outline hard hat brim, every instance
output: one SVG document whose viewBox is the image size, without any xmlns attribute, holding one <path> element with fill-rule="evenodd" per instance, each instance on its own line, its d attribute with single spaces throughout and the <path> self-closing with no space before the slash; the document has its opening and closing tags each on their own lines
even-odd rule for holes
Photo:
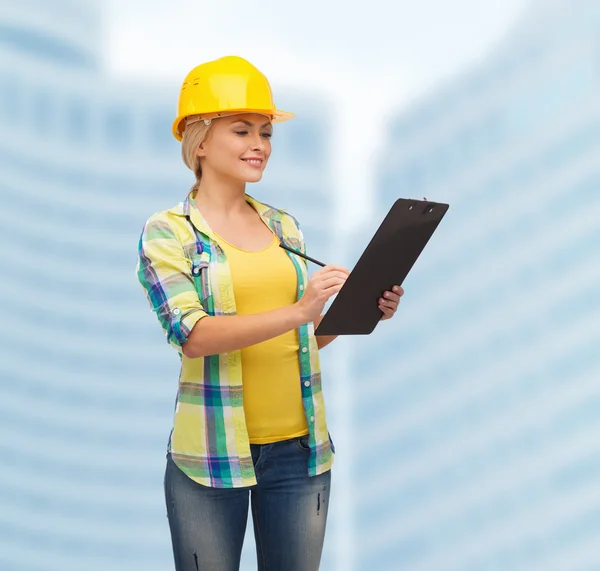
<svg viewBox="0 0 600 571">
<path fill-rule="evenodd" d="M 289 120 L 297 115 L 293 113 L 279 110 L 271 110 L 243 109 L 238 110 L 229 110 L 225 112 L 211 112 L 193 115 L 200 120 L 205 119 L 210 119 L 249 113 L 255 113 L 271 117 L 271 121 L 274 123 L 280 123 Z M 184 119 L 188 116 L 182 116 L 176 118 L 172 126 L 172 130 L 173 134 L 177 140 L 181 141 L 184 128 Z"/>
</svg>

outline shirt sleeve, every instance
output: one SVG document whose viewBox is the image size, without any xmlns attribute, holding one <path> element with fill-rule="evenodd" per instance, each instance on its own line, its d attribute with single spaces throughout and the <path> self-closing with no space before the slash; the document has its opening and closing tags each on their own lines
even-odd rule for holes
<svg viewBox="0 0 600 571">
<path fill-rule="evenodd" d="M 185 255 L 181 244 L 168 223 L 162 220 L 151 217 L 144 226 L 139 242 L 138 250 L 137 277 L 145 291 L 151 309 L 156 315 L 169 343 L 182 354 L 181 346 L 188 338 L 195 324 L 202 318 L 208 315 L 202 306 L 194 285 L 194 281 L 191 271 L 191 262 Z"/>
</svg>

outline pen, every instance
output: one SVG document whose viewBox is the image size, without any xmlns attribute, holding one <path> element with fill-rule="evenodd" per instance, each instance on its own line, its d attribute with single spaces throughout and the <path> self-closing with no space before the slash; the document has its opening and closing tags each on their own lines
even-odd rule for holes
<svg viewBox="0 0 600 571">
<path fill-rule="evenodd" d="M 290 248 L 280 243 L 279 246 L 286 250 L 287 250 L 319 265 L 325 268 L 325 264 L 300 252 Z"/>
</svg>

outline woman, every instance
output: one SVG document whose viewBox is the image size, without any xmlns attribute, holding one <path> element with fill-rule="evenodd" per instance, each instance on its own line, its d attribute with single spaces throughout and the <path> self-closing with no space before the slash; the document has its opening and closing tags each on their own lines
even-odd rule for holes
<svg viewBox="0 0 600 571">
<path fill-rule="evenodd" d="M 169 439 L 164 486 L 176 571 L 238 571 L 248 512 L 251 504 L 259 570 L 312 571 L 319 568 L 327 517 L 334 448 L 327 427 L 321 384 L 318 350 L 335 338 L 314 336 L 326 301 L 340 290 L 349 272 L 343 266 L 327 265 L 308 279 L 306 259 L 277 246 L 281 243 L 297 251 L 306 252 L 301 230 L 294 216 L 260 202 L 245 193 L 246 182 L 259 182 L 271 154 L 272 123 L 290 119 L 294 115 L 276 110 L 267 78 L 246 60 L 228 56 L 193 68 L 183 83 L 173 133 L 182 142 L 183 162 L 195 173 L 196 181 L 184 202 L 148 218 L 139 243 L 138 277 L 171 345 L 177 349 L 182 362 L 172 431 Z M 393 316 L 403 291 L 399 287 L 379 302 L 385 318 Z"/>
</svg>

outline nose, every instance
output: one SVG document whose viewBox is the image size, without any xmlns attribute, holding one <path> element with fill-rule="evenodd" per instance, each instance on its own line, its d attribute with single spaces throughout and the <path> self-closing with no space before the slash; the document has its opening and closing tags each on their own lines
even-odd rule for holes
<svg viewBox="0 0 600 571">
<path fill-rule="evenodd" d="M 265 140 L 260 133 L 252 137 L 251 144 L 251 149 L 254 150 L 264 150 L 265 146 Z"/>
</svg>

